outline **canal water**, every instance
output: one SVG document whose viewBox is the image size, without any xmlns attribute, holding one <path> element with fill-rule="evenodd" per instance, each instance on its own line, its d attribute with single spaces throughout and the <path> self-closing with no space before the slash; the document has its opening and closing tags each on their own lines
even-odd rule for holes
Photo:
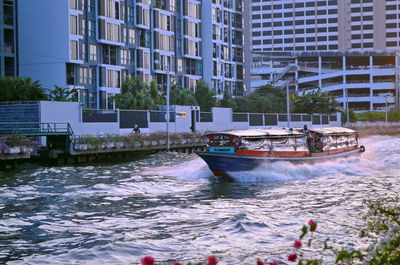
<svg viewBox="0 0 400 265">
<path fill-rule="evenodd" d="M 400 136 L 374 136 L 360 140 L 367 150 L 361 157 L 354 157 L 310 165 L 293 165 L 285 162 L 266 165 L 250 173 L 235 175 L 236 183 L 221 182 L 214 178 L 204 163 L 195 155 L 172 153 L 159 153 L 138 161 L 113 165 L 99 165 L 75 167 L 32 167 L 14 172 L 0 173 L 0 264 L 139 264 L 140 257 L 151 255 L 161 264 L 169 264 L 177 259 L 182 262 L 203 261 L 209 255 L 215 255 L 224 264 L 254 264 L 257 257 L 286 264 L 286 255 L 292 252 L 292 242 L 299 236 L 301 226 L 311 218 L 318 222 L 318 230 L 313 237 L 317 242 L 329 237 L 333 248 L 364 248 L 369 243 L 358 237 L 358 232 L 365 224 L 361 217 L 367 210 L 362 201 L 400 192 Z M 310 256 L 319 257 L 320 251 L 312 247 L 305 250 Z"/>
</svg>

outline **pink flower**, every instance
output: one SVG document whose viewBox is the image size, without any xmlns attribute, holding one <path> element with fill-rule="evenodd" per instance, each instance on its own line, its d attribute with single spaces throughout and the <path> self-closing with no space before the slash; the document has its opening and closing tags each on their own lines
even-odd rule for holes
<svg viewBox="0 0 400 265">
<path fill-rule="evenodd" d="M 302 242 L 299 240 L 295 240 L 293 246 L 295 249 L 300 249 L 302 245 Z"/>
<path fill-rule="evenodd" d="M 145 257 L 141 259 L 141 265 L 154 265 L 155 261 L 153 257 L 149 256 L 145 256 Z"/>
<path fill-rule="evenodd" d="M 311 219 L 310 219 L 308 223 L 308 224 L 310 227 L 310 231 L 312 232 L 316 231 L 317 227 L 317 223 L 315 222 Z"/>
<path fill-rule="evenodd" d="M 174 265 L 184 265 L 182 263 L 176 262 L 174 263 L 172 264 Z"/>
<path fill-rule="evenodd" d="M 255 261 L 257 261 L 257 265 L 264 265 L 264 263 L 260 258 L 256 258 L 258 259 Z"/>
<path fill-rule="evenodd" d="M 297 259 L 297 254 L 292 254 L 288 255 L 288 261 L 295 262 Z"/>
<path fill-rule="evenodd" d="M 270 265 L 279 265 L 278 262 L 272 262 L 270 263 L 268 264 Z"/>
<path fill-rule="evenodd" d="M 217 265 L 218 263 L 217 259 L 215 259 L 217 258 L 213 256 L 209 256 L 208 259 L 207 265 Z"/>
</svg>

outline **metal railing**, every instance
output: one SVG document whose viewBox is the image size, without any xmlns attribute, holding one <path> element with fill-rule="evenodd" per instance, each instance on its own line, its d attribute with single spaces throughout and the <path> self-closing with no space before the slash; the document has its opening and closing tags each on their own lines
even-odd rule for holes
<svg viewBox="0 0 400 265">
<path fill-rule="evenodd" d="M 28 122 L 21 122 L 17 123 L 0 123 L 0 134 L 15 134 L 25 136 L 37 136 L 58 135 L 68 135 L 74 137 L 74 133 L 72 128 L 69 123 L 50 123 Z"/>
</svg>

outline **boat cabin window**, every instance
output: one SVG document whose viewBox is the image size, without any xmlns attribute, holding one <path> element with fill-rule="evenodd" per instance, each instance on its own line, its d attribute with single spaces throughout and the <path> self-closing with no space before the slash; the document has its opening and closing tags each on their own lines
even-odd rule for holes
<svg viewBox="0 0 400 265">
<path fill-rule="evenodd" d="M 208 137 L 208 144 L 210 147 L 227 146 L 233 147 L 234 146 L 239 146 L 240 142 L 240 139 L 237 137 L 229 135 L 213 135 Z"/>
</svg>

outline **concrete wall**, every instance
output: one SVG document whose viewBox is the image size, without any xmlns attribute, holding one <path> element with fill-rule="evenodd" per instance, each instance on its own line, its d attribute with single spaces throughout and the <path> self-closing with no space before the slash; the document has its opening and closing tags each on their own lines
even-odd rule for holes
<svg viewBox="0 0 400 265">
<path fill-rule="evenodd" d="M 80 103 L 74 102 L 60 102 L 40 101 L 40 122 L 44 123 L 47 122 L 51 122 L 70 123 L 75 135 L 80 135 L 89 134 L 96 135 L 98 131 L 105 134 L 110 133 L 117 134 L 115 133 L 120 133 L 119 124 L 114 122 L 106 123 L 85 123 L 81 122 L 81 108 Z"/>
<path fill-rule="evenodd" d="M 34 80 L 39 80 L 44 88 L 52 89 L 56 85 L 66 87 L 66 64 L 69 60 L 69 24 L 68 5 L 69 1 L 49 0 L 23 0 L 18 3 L 19 30 L 18 34 L 19 38 L 19 56 L 20 76 L 30 77 Z"/>
<path fill-rule="evenodd" d="M 81 122 L 81 104 L 73 102 L 58 102 L 40 101 L 40 122 L 51 122 L 70 123 L 76 135 L 90 134 L 95 135 L 99 132 L 106 134 L 110 133 L 117 134 L 128 134 L 132 132 L 132 129 L 119 129 L 119 122 Z M 258 128 L 268 128 L 272 126 L 249 126 L 249 122 L 232 122 L 232 109 L 228 108 L 212 108 L 212 112 L 213 122 L 196 122 L 196 131 L 204 132 L 205 131 L 219 131 L 239 129 Z M 198 106 L 175 106 L 176 112 L 181 114 L 181 117 L 175 117 L 175 122 L 169 122 L 169 130 L 171 133 L 180 132 L 191 132 L 192 110 L 199 110 Z M 338 112 L 336 122 L 332 122 L 328 125 L 312 125 L 312 122 L 291 122 L 289 126 L 301 128 L 306 124 L 310 128 L 314 127 L 341 126 L 341 116 Z M 148 128 L 141 128 L 141 133 L 150 133 L 167 130 L 165 122 L 149 122 Z M 286 127 L 288 122 L 278 122 L 278 126 L 273 127 Z"/>
</svg>

